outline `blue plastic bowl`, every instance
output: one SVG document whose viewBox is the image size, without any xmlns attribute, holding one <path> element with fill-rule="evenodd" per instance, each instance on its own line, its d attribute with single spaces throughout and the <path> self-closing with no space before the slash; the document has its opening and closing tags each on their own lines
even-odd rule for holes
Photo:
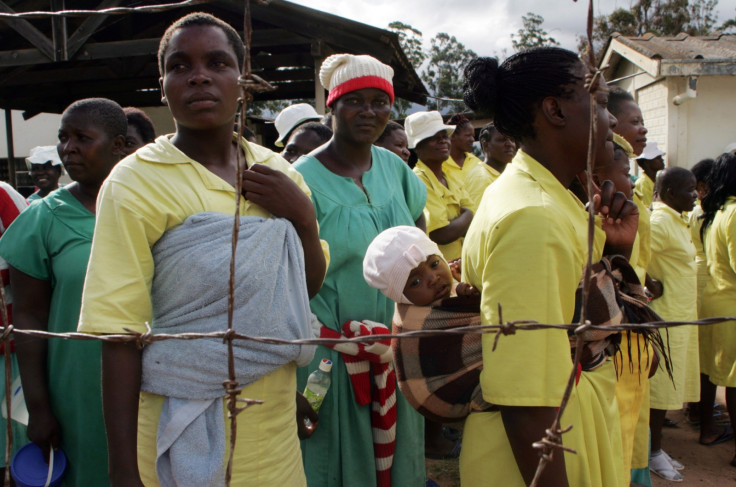
<svg viewBox="0 0 736 487">
<path fill-rule="evenodd" d="M 11 474 L 18 487 L 44 487 L 48 476 L 48 465 L 44 460 L 41 448 L 34 443 L 31 442 L 20 448 L 13 457 L 11 461 Z M 54 450 L 53 470 L 50 487 L 60 487 L 67 467 L 67 458 L 61 449 Z"/>
</svg>

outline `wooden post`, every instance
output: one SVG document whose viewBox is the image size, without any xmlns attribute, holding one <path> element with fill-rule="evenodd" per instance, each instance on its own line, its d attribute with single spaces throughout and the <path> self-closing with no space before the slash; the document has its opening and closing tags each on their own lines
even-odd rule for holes
<svg viewBox="0 0 736 487">
<path fill-rule="evenodd" d="M 324 115 L 326 110 L 326 101 L 325 90 L 322 86 L 319 79 L 319 74 L 322 63 L 326 57 L 325 51 L 325 47 L 322 41 L 318 40 L 319 41 L 313 41 L 311 45 L 311 53 L 314 60 L 314 78 L 315 108 L 318 114 Z"/>
<path fill-rule="evenodd" d="M 5 121 L 6 129 L 7 149 L 8 171 L 9 183 L 13 188 L 17 188 L 16 174 L 13 139 L 12 117 L 12 113 L 10 109 L 5 109 Z"/>
</svg>

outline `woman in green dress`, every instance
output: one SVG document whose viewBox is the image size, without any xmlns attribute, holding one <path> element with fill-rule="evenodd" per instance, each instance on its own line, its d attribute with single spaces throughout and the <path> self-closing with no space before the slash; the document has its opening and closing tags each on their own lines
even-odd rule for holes
<svg viewBox="0 0 736 487">
<path fill-rule="evenodd" d="M 423 211 L 426 199 L 425 186 L 399 157 L 384 149 L 372 145 L 381 134 L 388 120 L 393 100 L 392 69 L 369 57 L 340 54 L 326 58 L 319 77 L 329 92 L 327 104 L 332 109 L 334 134 L 329 142 L 296 162 L 294 168 L 301 173 L 310 188 L 320 227 L 320 237 L 330 244 L 331 259 L 322 289 L 310 302 L 311 309 L 325 327 L 338 332 L 344 323 L 351 320 L 370 320 L 390 326 L 395 304 L 375 289 L 368 286 L 363 277 L 363 261 L 366 249 L 375 236 L 385 229 L 399 225 L 424 225 Z M 384 457 L 373 433 L 371 404 L 359 405 L 341 354 L 327 347 L 318 347 L 311 365 L 299 371 L 299 386 L 302 391 L 308 375 L 324 357 L 333 361 L 332 383 L 319 412 L 319 424 L 312 437 L 301 442 L 307 480 L 310 487 L 372 487 L 389 485 L 405 487 L 425 486 L 423 419 L 396 390 L 395 449 Z"/>
<path fill-rule="evenodd" d="M 57 148 L 67 171 L 74 182 L 53 192 L 23 212 L 0 239 L 0 254 L 10 265 L 10 278 L 14 293 L 14 323 L 17 328 L 63 333 L 76 332 L 83 285 L 95 221 L 95 204 L 99 187 L 123 153 L 127 123 L 122 108 L 108 99 L 86 99 L 75 102 L 66 109 L 62 117 Z M 108 486 L 106 439 L 102 413 L 100 369 L 100 342 L 72 340 L 27 338 L 20 335 L 16 340 L 22 382 L 29 413 L 28 438 L 48 453 L 49 446 L 62 449 L 69 460 L 64 486 Z"/>
</svg>

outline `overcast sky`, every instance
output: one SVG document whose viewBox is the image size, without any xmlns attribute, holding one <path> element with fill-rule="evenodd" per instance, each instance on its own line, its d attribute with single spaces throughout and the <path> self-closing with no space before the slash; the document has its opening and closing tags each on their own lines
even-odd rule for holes
<svg viewBox="0 0 736 487">
<path fill-rule="evenodd" d="M 521 26 L 521 16 L 531 11 L 544 17 L 544 27 L 550 35 L 559 41 L 563 47 L 576 50 L 576 36 L 585 31 L 588 0 L 585 0 L 499 0 L 290 0 L 296 3 L 385 29 L 391 21 L 398 20 L 411 25 L 422 32 L 425 48 L 429 46 L 430 40 L 437 32 L 445 32 L 456 37 L 460 42 L 480 55 L 492 55 L 505 49 L 512 54 L 511 34 L 516 33 Z M 596 14 L 607 14 L 620 7 L 629 8 L 632 0 L 600 0 L 595 2 Z M 734 16 L 736 0 L 720 0 L 718 10 L 718 25 L 728 18 Z"/>
</svg>

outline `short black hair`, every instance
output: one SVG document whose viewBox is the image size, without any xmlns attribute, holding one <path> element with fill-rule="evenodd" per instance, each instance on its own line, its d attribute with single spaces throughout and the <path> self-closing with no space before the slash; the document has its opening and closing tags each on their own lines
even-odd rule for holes
<svg viewBox="0 0 736 487">
<path fill-rule="evenodd" d="M 610 113 L 617 117 L 621 112 L 623 108 L 623 104 L 626 102 L 635 102 L 634 98 L 629 92 L 618 86 L 614 86 L 609 88 L 609 93 L 607 107 Z"/>
<path fill-rule="evenodd" d="M 160 41 L 158 51 L 158 63 L 160 76 L 163 76 L 165 69 L 165 55 L 173 35 L 176 30 L 193 26 L 212 26 L 221 28 L 225 34 L 235 54 L 238 61 L 238 67 L 242 71 L 245 57 L 245 48 L 242 39 L 236 30 L 227 23 L 212 15 L 201 12 L 195 12 L 180 18 L 173 23 L 167 28 Z"/>
<path fill-rule="evenodd" d="M 481 130 L 479 136 L 479 140 L 481 143 L 490 141 L 497 130 L 494 123 L 491 122 L 485 125 Z"/>
<path fill-rule="evenodd" d="M 574 90 L 573 85 L 584 78 L 574 72 L 584 67 L 576 54 L 571 51 L 556 47 L 540 47 L 522 51 L 511 56 L 500 65 L 497 59 L 484 57 L 474 59 L 464 68 L 464 100 L 466 105 L 476 112 L 493 116 L 495 125 L 500 132 L 517 140 L 536 135 L 533 126 L 534 117 L 541 100 L 548 96 L 571 97 Z"/>
<path fill-rule="evenodd" d="M 459 113 L 453 115 L 448 119 L 447 124 L 450 125 L 455 125 L 456 129 L 468 124 L 472 125 L 471 121 L 467 117 L 466 115 Z"/>
<path fill-rule="evenodd" d="M 64 114 L 75 112 L 79 112 L 93 116 L 95 120 L 95 124 L 101 127 L 111 139 L 119 135 L 126 136 L 127 132 L 127 121 L 125 113 L 119 104 L 112 100 L 105 98 L 86 98 L 72 103 L 64 110 Z"/>
<path fill-rule="evenodd" d="M 308 122 L 298 126 L 297 128 L 293 130 L 290 137 L 294 135 L 299 132 L 307 131 L 311 131 L 317 135 L 322 142 L 326 142 L 332 138 L 333 132 L 330 128 L 320 122 L 312 121 L 313 122 Z"/>
<path fill-rule="evenodd" d="M 125 107 L 123 110 L 127 120 L 128 126 L 135 126 L 142 138 L 144 145 L 155 141 L 155 128 L 149 116 L 142 110 L 136 107 Z"/>
<path fill-rule="evenodd" d="M 389 121 L 386 126 L 384 130 L 374 144 L 378 144 L 388 137 L 390 134 L 396 130 L 404 130 L 403 126 L 397 122 L 393 121 Z"/>
<path fill-rule="evenodd" d="M 671 166 L 673 167 L 666 168 L 658 173 L 655 183 L 654 191 L 661 195 L 663 192 L 684 182 L 688 176 L 692 176 L 692 172 L 688 169 L 676 166 Z"/>
</svg>

